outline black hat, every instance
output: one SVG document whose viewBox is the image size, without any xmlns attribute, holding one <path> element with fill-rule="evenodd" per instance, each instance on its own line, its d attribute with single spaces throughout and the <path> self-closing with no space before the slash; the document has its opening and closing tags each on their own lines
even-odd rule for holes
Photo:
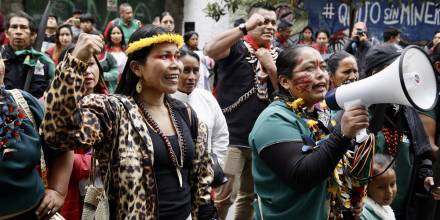
<svg viewBox="0 0 440 220">
<path fill-rule="evenodd" d="M 279 24 L 278 25 L 278 30 L 284 30 L 289 28 L 293 26 L 291 23 L 285 20 L 280 20 Z"/>
<path fill-rule="evenodd" d="M 367 76 L 371 75 L 372 70 L 373 70 L 378 67 L 382 67 L 382 66 L 391 64 L 398 56 L 400 56 L 401 52 L 395 45 L 391 44 L 381 44 L 383 45 L 379 45 L 372 47 L 374 48 L 370 48 L 366 55 L 365 62 L 365 67 L 364 72 L 365 72 Z"/>
</svg>

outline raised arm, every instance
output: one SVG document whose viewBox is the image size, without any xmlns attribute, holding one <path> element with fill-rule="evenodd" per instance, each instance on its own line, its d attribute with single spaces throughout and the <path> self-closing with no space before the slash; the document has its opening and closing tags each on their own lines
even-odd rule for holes
<svg viewBox="0 0 440 220">
<path fill-rule="evenodd" d="M 363 107 L 355 107 L 345 112 L 341 120 L 341 126 L 336 128 L 325 141 L 324 140 L 318 149 L 308 152 L 303 152 L 303 146 L 307 144 L 297 138 L 290 138 L 286 136 L 278 141 L 261 149 L 259 156 L 275 174 L 295 191 L 304 193 L 309 191 L 329 177 L 334 170 L 338 162 L 347 150 L 351 143 L 350 139 L 355 137 L 357 131 L 368 126 L 368 112 Z M 260 132 L 268 132 L 266 128 Z"/>
<path fill-rule="evenodd" d="M 66 149 L 70 149 L 78 147 L 90 147 L 100 142 L 105 133 L 106 137 L 111 135 L 111 124 L 115 117 L 112 112 L 110 106 L 106 101 L 105 97 L 95 95 L 82 100 L 85 93 L 85 88 L 83 84 L 87 68 L 87 63 L 92 54 L 99 52 L 103 46 L 103 42 L 99 36 L 85 34 L 81 34 L 79 38 L 78 43 L 71 55 L 69 53 L 66 57 L 57 67 L 56 75 L 51 85 L 46 98 L 46 113 L 41 127 L 43 139 L 47 145 L 53 148 Z"/>
<path fill-rule="evenodd" d="M 210 41 L 206 45 L 204 50 L 205 54 L 215 60 L 219 60 L 224 58 L 228 56 L 230 52 L 230 48 L 243 36 L 243 32 L 237 27 L 226 31 L 217 35 Z M 253 30 L 258 26 L 264 24 L 264 17 L 256 13 L 251 16 L 245 24 L 247 31 Z"/>
</svg>

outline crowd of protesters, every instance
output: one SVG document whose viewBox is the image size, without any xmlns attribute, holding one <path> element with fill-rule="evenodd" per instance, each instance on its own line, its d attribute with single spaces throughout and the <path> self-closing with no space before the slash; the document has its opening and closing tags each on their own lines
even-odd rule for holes
<svg viewBox="0 0 440 220">
<path fill-rule="evenodd" d="M 89 212 L 115 219 L 226 219 L 231 212 L 236 220 L 291 219 L 322 220 L 358 219 L 385 220 L 440 219 L 440 184 L 432 169 L 439 164 L 440 127 L 437 119 L 440 114 L 438 103 L 431 111 L 421 112 L 412 107 L 388 103 L 369 106 L 356 106 L 338 111 L 330 110 L 323 99 L 329 90 L 375 75 L 398 59 L 406 45 L 401 44 L 399 30 L 391 27 L 384 29 L 382 43 L 371 42 L 365 22 L 356 22 L 344 46 L 334 47 L 328 30 L 303 27 L 298 40 L 291 39 L 293 23 L 278 18 L 273 5 L 259 2 L 250 7 L 247 18 L 235 21 L 233 28 L 217 34 L 202 48 L 198 44 L 199 34 L 193 30 L 181 35 L 175 32 L 175 21 L 172 14 L 163 11 L 152 24 L 144 24 L 135 18 L 131 5 L 123 2 L 119 7 L 119 16 L 102 27 L 96 27 L 96 17 L 76 10 L 64 23 L 54 15 L 48 15 L 41 48 L 35 48 L 38 31 L 31 16 L 21 11 L 10 14 L 5 20 L 5 35 L 0 53 L 0 219 L 88 219 Z M 354 164 L 356 152 L 368 143 L 372 143 L 374 154 L 361 159 L 370 174 L 364 184 L 344 170 L 349 162 Z M 440 86 L 440 31 L 436 31 L 428 48 L 423 48 L 430 58 Z M 99 205 L 91 206 L 86 196 L 96 185 L 100 190 Z M 363 144 L 353 142 L 358 131 L 366 127 L 371 135 Z"/>
</svg>

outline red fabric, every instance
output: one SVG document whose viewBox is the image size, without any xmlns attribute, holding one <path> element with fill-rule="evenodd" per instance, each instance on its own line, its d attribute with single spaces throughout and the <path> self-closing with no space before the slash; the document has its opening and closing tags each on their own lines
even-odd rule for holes
<svg viewBox="0 0 440 220">
<path fill-rule="evenodd" d="M 316 49 L 321 53 L 319 54 L 327 54 L 328 52 L 328 46 L 321 46 L 320 44 L 316 43 L 311 46 Z"/>
<path fill-rule="evenodd" d="M 279 41 L 280 43 L 286 46 L 287 46 L 286 43 L 287 43 L 287 39 L 282 36 L 278 31 L 277 33 L 276 31 L 275 36 Z"/>
<path fill-rule="evenodd" d="M 250 44 L 253 49 L 258 50 L 261 46 L 260 47 L 257 43 L 251 36 L 247 35 L 242 38 L 246 41 L 246 42 Z M 264 45 L 265 48 L 270 49 L 271 47 L 271 43 L 266 43 L 268 44 Z"/>
<path fill-rule="evenodd" d="M 70 180 L 68 187 L 68 190 L 63 207 L 61 208 L 60 213 L 66 220 L 80 220 L 82 212 L 83 205 L 81 199 L 79 187 L 79 180 L 85 179 L 89 177 L 91 168 L 91 155 L 86 154 L 82 154 L 74 153 L 74 161 L 73 168 Z"/>
<path fill-rule="evenodd" d="M 104 39 L 107 39 L 107 37 L 109 33 L 108 33 L 110 30 L 112 26 L 113 28 L 114 22 L 114 20 L 111 21 L 107 24 L 103 33 Z"/>
<path fill-rule="evenodd" d="M 2 40 L 1 44 L 4 45 L 8 45 L 10 43 L 9 39 L 5 33 L 3 33 L 4 37 Z"/>
<path fill-rule="evenodd" d="M 215 85 L 212 90 L 212 93 L 214 97 L 217 97 L 217 93 Z"/>
<path fill-rule="evenodd" d="M 46 51 L 46 54 L 48 54 L 50 58 L 54 61 L 54 62 L 56 66 L 59 62 L 58 57 L 53 57 L 54 55 L 55 46 L 50 48 Z"/>
</svg>

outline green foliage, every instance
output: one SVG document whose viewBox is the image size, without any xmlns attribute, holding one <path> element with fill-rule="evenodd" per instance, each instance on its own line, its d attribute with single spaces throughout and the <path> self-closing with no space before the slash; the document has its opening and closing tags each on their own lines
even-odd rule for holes
<svg viewBox="0 0 440 220">
<path fill-rule="evenodd" d="M 207 4 L 206 8 L 204 8 L 204 12 L 206 13 L 206 16 L 211 18 L 217 21 L 228 11 L 235 13 L 237 9 L 242 8 L 248 9 L 247 8 L 256 3 L 263 2 L 265 2 L 270 3 L 274 5 L 281 4 L 281 3 L 293 5 L 295 4 L 295 0 L 221 0 L 220 2 L 210 3 Z"/>
<path fill-rule="evenodd" d="M 221 17 L 221 16 L 225 15 L 225 7 L 220 5 L 220 4 L 216 2 L 214 3 L 208 3 L 206 7 L 203 10 L 206 14 L 207 17 L 209 17 L 213 19 L 217 22 Z"/>
</svg>

